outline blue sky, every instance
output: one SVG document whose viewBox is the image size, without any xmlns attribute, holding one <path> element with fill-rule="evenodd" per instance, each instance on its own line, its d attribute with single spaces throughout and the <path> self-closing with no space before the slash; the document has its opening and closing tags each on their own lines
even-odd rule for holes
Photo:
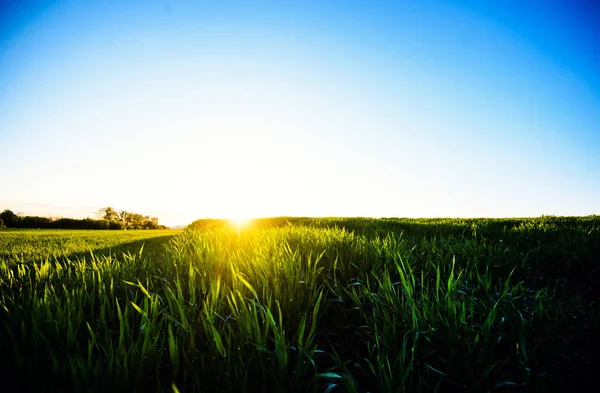
<svg viewBox="0 0 600 393">
<path fill-rule="evenodd" d="M 86 217 L 105 206 L 155 215 L 168 225 L 185 224 L 199 217 L 244 217 L 276 215 L 406 217 L 498 217 L 600 214 L 600 50 L 599 7 L 592 1 L 218 1 L 0 1 L 0 208 L 28 214 Z"/>
</svg>

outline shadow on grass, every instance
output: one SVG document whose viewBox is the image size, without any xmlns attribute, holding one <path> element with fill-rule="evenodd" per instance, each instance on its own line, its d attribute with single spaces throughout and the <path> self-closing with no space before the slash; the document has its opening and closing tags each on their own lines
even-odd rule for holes
<svg viewBox="0 0 600 393">
<path fill-rule="evenodd" d="M 65 256 L 57 257 L 57 259 L 61 261 L 68 260 L 72 261 L 84 259 L 89 260 L 92 254 L 96 258 L 100 257 L 111 256 L 121 259 L 124 254 L 138 254 L 143 246 L 143 255 L 148 256 L 160 254 L 164 251 L 164 245 L 175 235 L 164 235 L 166 236 L 161 236 L 133 241 L 127 243 L 123 243 L 113 247 L 107 247 L 94 249 L 72 253 Z"/>
</svg>

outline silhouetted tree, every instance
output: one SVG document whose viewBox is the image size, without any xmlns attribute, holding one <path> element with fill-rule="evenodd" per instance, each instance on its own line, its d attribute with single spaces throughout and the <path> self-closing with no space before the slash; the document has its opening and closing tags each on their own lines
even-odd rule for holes
<svg viewBox="0 0 600 393">
<path fill-rule="evenodd" d="M 114 230 L 120 230 L 125 229 L 125 227 L 123 223 L 119 221 L 109 221 L 109 229 Z"/>
<path fill-rule="evenodd" d="M 141 214 L 124 211 L 118 212 L 111 207 L 106 207 L 98 211 L 97 216 L 102 219 L 95 219 L 87 218 L 83 219 L 63 218 L 56 218 L 33 216 L 20 216 L 7 209 L 0 213 L 0 222 L 3 222 L 1 227 L 18 228 L 62 229 L 162 229 L 167 228 L 158 224 L 158 218 L 146 216 Z"/>
<path fill-rule="evenodd" d="M 7 209 L 0 213 L 0 217 L 3 221 L 6 226 L 9 227 L 14 227 L 19 218 L 17 215 L 10 210 Z"/>
<path fill-rule="evenodd" d="M 46 229 L 52 227 L 52 222 L 49 218 L 37 216 L 21 216 L 17 221 L 15 227 L 22 228 L 35 228 Z"/>
</svg>

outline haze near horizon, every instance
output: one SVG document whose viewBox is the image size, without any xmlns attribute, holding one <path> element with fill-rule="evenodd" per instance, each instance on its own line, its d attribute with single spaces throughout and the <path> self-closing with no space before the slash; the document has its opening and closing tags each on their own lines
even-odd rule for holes
<svg viewBox="0 0 600 393">
<path fill-rule="evenodd" d="M 592 1 L 422 1 L 418 2 L 350 1 L 24 1 L 0 1 L 0 208 L 37 215 L 91 216 L 104 205 L 155 216 L 165 225 L 187 224 L 198 218 L 290 216 L 445 217 L 509 217 L 599 214 L 600 208 L 600 36 L 598 7 Z"/>
</svg>

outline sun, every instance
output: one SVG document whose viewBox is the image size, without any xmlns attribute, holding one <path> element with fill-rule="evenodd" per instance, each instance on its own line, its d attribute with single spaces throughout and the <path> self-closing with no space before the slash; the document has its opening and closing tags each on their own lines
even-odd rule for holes
<svg viewBox="0 0 600 393">
<path fill-rule="evenodd" d="M 230 217 L 228 220 L 231 225 L 239 231 L 244 228 L 246 228 L 250 226 L 252 219 L 247 217 L 243 217 L 237 216 L 239 217 Z"/>
</svg>

